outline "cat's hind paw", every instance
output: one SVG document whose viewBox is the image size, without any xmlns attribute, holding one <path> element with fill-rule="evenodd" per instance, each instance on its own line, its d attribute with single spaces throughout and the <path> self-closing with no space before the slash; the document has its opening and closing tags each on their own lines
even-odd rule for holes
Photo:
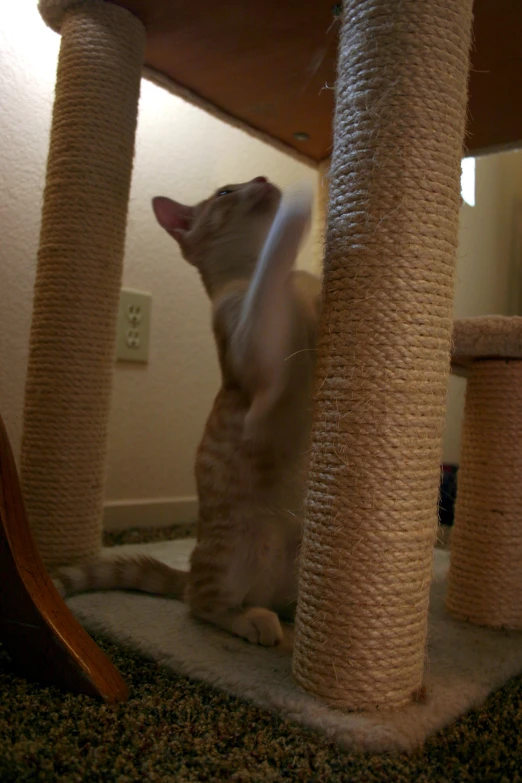
<svg viewBox="0 0 522 783">
<path fill-rule="evenodd" d="M 272 647 L 281 643 L 283 639 L 283 633 L 280 621 L 276 613 L 267 609 L 260 607 L 253 607 L 245 610 L 238 620 L 238 627 L 235 632 L 253 644 L 258 644 L 267 647 Z"/>
</svg>

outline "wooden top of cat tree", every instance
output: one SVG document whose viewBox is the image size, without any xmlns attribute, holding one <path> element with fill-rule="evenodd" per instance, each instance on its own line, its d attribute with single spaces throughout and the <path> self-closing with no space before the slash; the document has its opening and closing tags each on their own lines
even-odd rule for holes
<svg viewBox="0 0 522 783">
<path fill-rule="evenodd" d="M 522 317 L 487 316 L 457 320 L 454 324 L 452 358 L 452 371 L 458 375 L 466 375 L 471 364 L 478 359 L 522 359 Z"/>
<path fill-rule="evenodd" d="M 334 0 L 222 0 L 202 3 L 186 0 L 111 0 L 131 11 L 143 21 L 147 29 L 146 64 L 236 120 L 303 154 L 314 163 L 329 157 L 332 136 L 332 125 L 338 25 Z M 522 144 L 522 48 L 519 43 L 522 26 L 522 3 L 517 0 L 474 0 L 474 47 L 471 54 L 470 94 L 466 143 L 471 153 Z M 309 138 L 295 137 L 305 132 Z"/>
</svg>

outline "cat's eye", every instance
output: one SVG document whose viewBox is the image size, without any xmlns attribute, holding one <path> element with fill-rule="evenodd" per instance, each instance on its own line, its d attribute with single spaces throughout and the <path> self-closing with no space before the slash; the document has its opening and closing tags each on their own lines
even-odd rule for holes
<svg viewBox="0 0 522 783">
<path fill-rule="evenodd" d="M 233 192 L 232 190 L 228 189 L 223 189 L 219 191 L 218 191 L 216 195 L 218 197 L 227 195 Z"/>
</svg>

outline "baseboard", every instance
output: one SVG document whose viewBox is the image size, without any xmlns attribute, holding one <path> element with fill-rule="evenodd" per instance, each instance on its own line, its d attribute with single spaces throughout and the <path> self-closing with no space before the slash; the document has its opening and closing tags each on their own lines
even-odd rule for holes
<svg viewBox="0 0 522 783">
<path fill-rule="evenodd" d="M 183 525 L 195 522 L 197 518 L 197 496 L 185 496 L 187 497 L 165 498 L 154 500 L 139 500 L 109 501 L 104 504 L 103 526 L 106 531 L 118 531 L 133 528 L 165 527 L 178 524 Z"/>
</svg>

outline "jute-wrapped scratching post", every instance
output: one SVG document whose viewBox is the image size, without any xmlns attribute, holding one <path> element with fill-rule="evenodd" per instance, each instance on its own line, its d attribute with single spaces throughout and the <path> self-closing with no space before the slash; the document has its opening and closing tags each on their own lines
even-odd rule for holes
<svg viewBox="0 0 522 783">
<path fill-rule="evenodd" d="M 491 317 L 465 320 L 455 323 L 453 364 L 457 367 L 468 367 L 468 376 L 454 528 L 452 534 L 451 558 L 447 602 L 448 609 L 453 616 L 482 625 L 522 630 L 522 318 Z"/>
<path fill-rule="evenodd" d="M 62 32 L 42 219 L 26 385 L 22 453 L 22 480 L 29 520 L 46 565 L 88 560 L 100 550 L 108 416 L 110 404 L 116 324 L 144 42 L 144 26 L 126 10 L 100 0 L 79 3 L 51 0 L 39 4 L 43 17 Z"/>
<path fill-rule="evenodd" d="M 458 225 L 460 164 L 465 120 L 472 0 L 346 0 L 342 20 L 324 282 L 324 309 L 319 346 L 309 490 L 300 576 L 293 672 L 300 685 L 332 705 L 355 710 L 396 707 L 407 704 L 422 687 L 432 558 L 437 524 L 437 507 L 452 320 L 453 287 Z"/>
</svg>

